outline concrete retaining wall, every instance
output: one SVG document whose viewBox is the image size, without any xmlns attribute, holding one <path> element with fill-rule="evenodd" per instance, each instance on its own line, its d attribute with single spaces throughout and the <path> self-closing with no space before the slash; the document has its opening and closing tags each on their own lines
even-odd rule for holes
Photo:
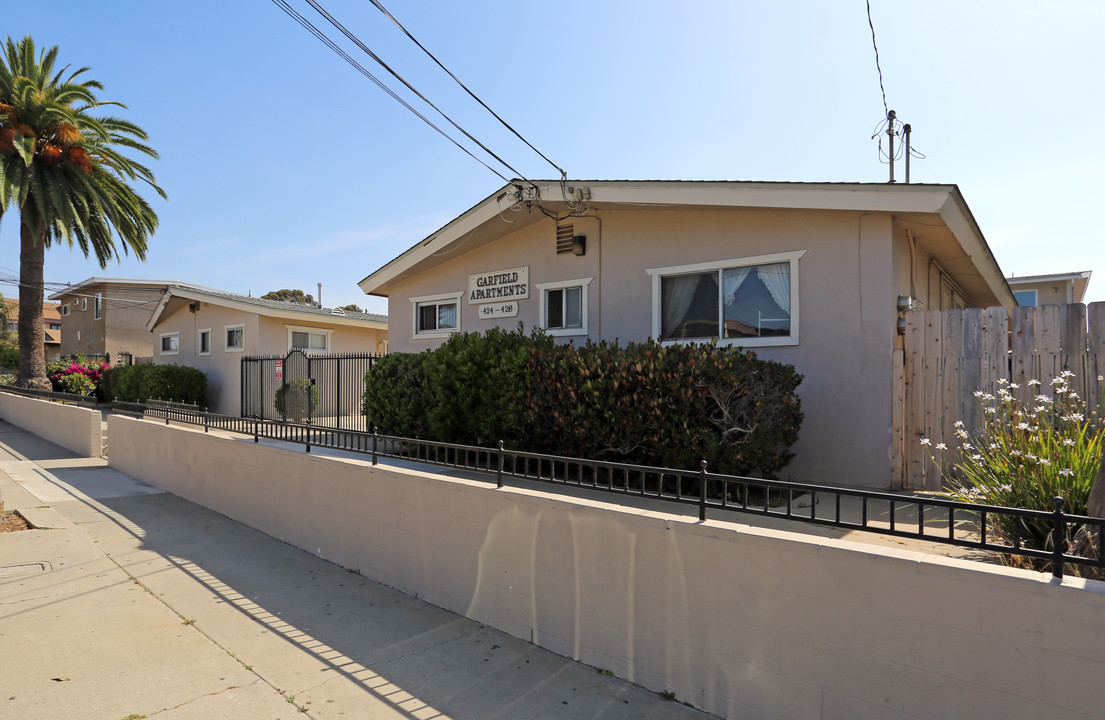
<svg viewBox="0 0 1105 720">
<path fill-rule="evenodd" d="M 40 400 L 0 391 L 0 417 L 53 443 L 86 457 L 100 457 L 102 453 L 102 417 L 100 412 L 92 409 Z"/>
<path fill-rule="evenodd" d="M 289 451 L 123 417 L 111 417 L 112 466 L 400 590 L 584 662 L 725 717 L 746 719 L 965 718 L 1100 718 L 1105 709 L 1100 685 L 1105 673 L 1105 583 L 1069 579 L 1056 586 L 1045 575 L 841 541 L 640 510 L 418 472 Z"/>
</svg>

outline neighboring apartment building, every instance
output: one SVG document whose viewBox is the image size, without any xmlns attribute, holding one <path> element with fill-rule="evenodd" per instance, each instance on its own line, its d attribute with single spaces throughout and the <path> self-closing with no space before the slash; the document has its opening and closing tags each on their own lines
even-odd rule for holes
<svg viewBox="0 0 1105 720">
<path fill-rule="evenodd" d="M 165 287 L 172 285 L 186 287 L 201 287 L 172 280 L 91 277 L 52 295 L 48 298 L 60 303 L 62 338 L 60 349 L 61 355 L 81 355 L 106 358 L 114 364 L 120 356 L 147 357 L 154 355 L 154 340 L 145 327 Z"/>
<path fill-rule="evenodd" d="M 1092 271 L 1076 272 L 1005 278 L 1013 291 L 1019 306 L 1036 306 L 1056 304 L 1082 303 Z"/>
<path fill-rule="evenodd" d="M 611 341 L 716 342 L 755 350 L 761 357 L 792 364 L 806 377 L 799 390 L 805 417 L 786 477 L 807 482 L 887 488 L 893 480 L 894 398 L 900 395 L 893 363 L 904 347 L 898 328 L 903 308 L 947 309 L 1015 305 L 1013 294 L 958 188 L 953 185 L 648 181 L 543 182 L 505 186 L 362 280 L 363 292 L 389 298 L 390 350 L 415 352 L 438 346 L 451 332 L 540 326 L 563 342 Z"/>
<path fill-rule="evenodd" d="M 46 361 L 58 360 L 61 355 L 61 325 L 60 306 L 52 303 L 43 303 L 44 347 L 44 354 Z M 6 329 L 12 332 L 18 332 L 19 300 L 4 299 L 3 301 L 7 308 L 7 325 Z"/>
<path fill-rule="evenodd" d="M 316 307 L 311 305 L 269 300 L 209 289 L 171 285 L 165 288 L 144 328 L 152 341 L 154 363 L 175 364 L 197 368 L 207 374 L 207 403 L 212 412 L 237 415 L 241 412 L 242 357 L 258 355 L 283 355 L 296 348 L 311 353 L 383 353 L 387 352 L 388 330 L 387 316 Z"/>
</svg>

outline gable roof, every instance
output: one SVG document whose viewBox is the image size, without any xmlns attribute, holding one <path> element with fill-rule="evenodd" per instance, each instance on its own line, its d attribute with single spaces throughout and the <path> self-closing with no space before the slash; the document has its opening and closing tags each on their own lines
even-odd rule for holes
<svg viewBox="0 0 1105 720">
<path fill-rule="evenodd" d="M 600 180 L 535 180 L 527 190 L 540 196 L 540 204 L 525 212 L 510 213 L 509 227 L 501 214 L 510 207 L 509 199 L 522 182 L 507 184 L 357 283 L 365 294 L 387 296 L 392 283 L 445 262 L 461 245 L 471 250 L 516 230 L 548 218 L 540 209 L 562 218 L 569 213 L 565 188 L 584 187 L 590 192 L 590 208 L 597 211 L 621 206 L 658 208 L 672 206 L 880 212 L 894 214 L 907 228 L 914 220 L 918 227 L 932 228 L 934 221 L 946 231 L 947 239 L 971 267 L 964 269 L 979 287 L 1005 305 L 1015 305 L 1015 299 L 975 219 L 956 185 L 946 184 L 825 183 L 730 181 Z"/>
<path fill-rule="evenodd" d="M 333 324 L 387 330 L 387 316 L 378 314 L 347 311 L 341 309 L 321 308 L 289 302 L 270 300 L 194 286 L 184 286 L 168 285 L 145 327 L 151 331 L 157 326 L 170 301 L 175 298 L 205 302 L 222 307 L 240 310 L 264 316 L 298 320 L 302 322 L 306 316 Z"/>
<path fill-rule="evenodd" d="M 151 289 L 165 287 L 170 285 L 200 289 L 218 291 L 213 289 L 191 283 L 173 280 L 134 278 L 123 278 L 92 276 L 74 285 L 70 285 L 63 290 L 55 292 L 49 296 L 49 300 L 58 300 L 66 296 L 74 295 L 78 296 L 87 295 L 88 291 L 98 286 L 115 287 L 147 287 Z"/>
</svg>

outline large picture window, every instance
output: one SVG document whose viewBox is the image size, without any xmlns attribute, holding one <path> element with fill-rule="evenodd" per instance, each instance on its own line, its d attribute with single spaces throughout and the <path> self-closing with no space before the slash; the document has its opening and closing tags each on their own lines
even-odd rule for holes
<svg viewBox="0 0 1105 720">
<path fill-rule="evenodd" d="M 415 336 L 442 336 L 456 331 L 460 329 L 459 303 L 462 293 L 452 293 L 446 295 L 428 296 L 411 298 L 414 308 L 414 326 Z"/>
<path fill-rule="evenodd" d="M 653 334 L 662 341 L 702 341 L 717 338 L 730 344 L 753 347 L 760 346 L 798 344 L 798 260 L 805 251 L 648 270 L 653 277 L 654 305 Z"/>
</svg>

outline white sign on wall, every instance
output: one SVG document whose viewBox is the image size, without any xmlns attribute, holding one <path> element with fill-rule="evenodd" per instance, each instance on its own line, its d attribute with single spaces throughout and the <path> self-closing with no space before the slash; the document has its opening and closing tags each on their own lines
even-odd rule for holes
<svg viewBox="0 0 1105 720">
<path fill-rule="evenodd" d="M 528 266 L 471 275 L 469 275 L 468 304 L 499 303 L 510 300 L 523 300 L 529 298 L 529 289 Z"/>
<path fill-rule="evenodd" d="M 501 303 L 492 303 L 484 304 L 479 307 L 478 314 L 480 319 L 490 319 L 506 317 L 515 317 L 518 313 L 518 302 L 512 301 Z"/>
</svg>

